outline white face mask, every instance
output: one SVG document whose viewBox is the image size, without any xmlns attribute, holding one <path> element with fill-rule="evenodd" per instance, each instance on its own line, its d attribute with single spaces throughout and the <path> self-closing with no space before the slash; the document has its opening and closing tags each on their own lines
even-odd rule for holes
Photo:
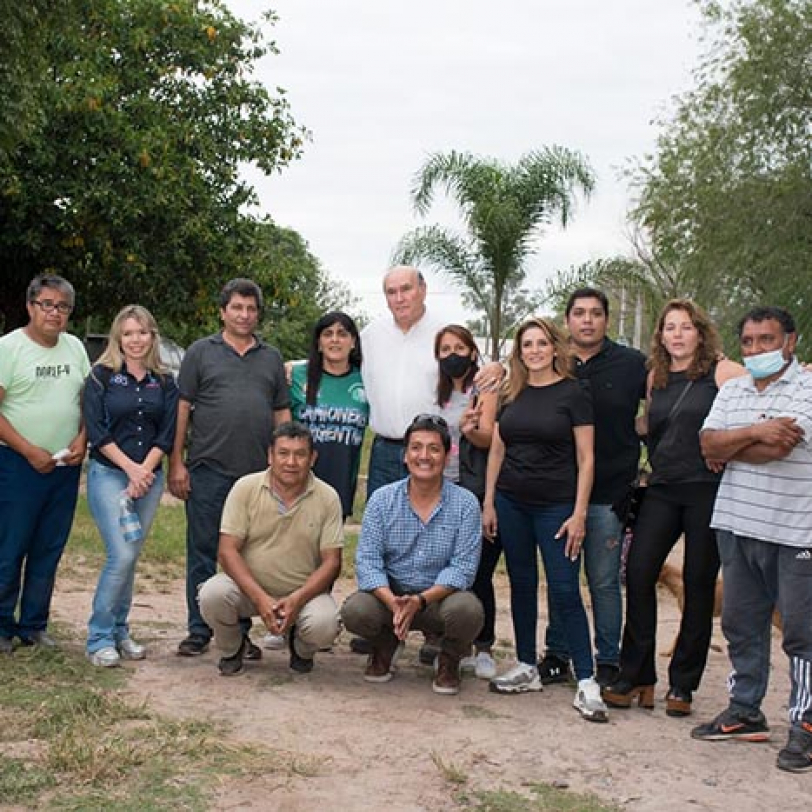
<svg viewBox="0 0 812 812">
<path fill-rule="evenodd" d="M 771 376 L 779 372 L 785 364 L 786 360 L 783 355 L 783 349 L 786 345 L 787 341 L 785 337 L 784 344 L 781 349 L 766 352 L 743 358 L 744 365 L 755 380 L 763 379 Z"/>
</svg>

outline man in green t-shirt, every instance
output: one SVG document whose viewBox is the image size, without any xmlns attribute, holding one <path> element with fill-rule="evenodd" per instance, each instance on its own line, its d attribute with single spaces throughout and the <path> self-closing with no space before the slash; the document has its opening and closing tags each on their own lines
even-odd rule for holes
<svg viewBox="0 0 812 812">
<path fill-rule="evenodd" d="M 81 463 L 87 447 L 80 411 L 80 393 L 89 369 L 88 357 L 79 339 L 65 332 L 74 304 L 74 289 L 65 279 L 54 275 L 40 275 L 30 282 L 27 292 L 28 324 L 0 338 L 0 654 L 11 654 L 15 635 L 25 645 L 55 645 L 46 632 L 57 566 L 70 533 L 77 497 Z M 14 616 L 19 601 L 19 618 Z"/>
</svg>

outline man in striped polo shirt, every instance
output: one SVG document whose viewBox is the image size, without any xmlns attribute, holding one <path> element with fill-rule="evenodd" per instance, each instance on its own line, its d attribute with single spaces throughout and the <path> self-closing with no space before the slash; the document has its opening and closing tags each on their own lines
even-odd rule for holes
<svg viewBox="0 0 812 812">
<path fill-rule="evenodd" d="M 695 739 L 765 741 L 771 734 L 760 708 L 768 683 L 773 608 L 779 609 L 783 622 L 783 648 L 790 660 L 789 741 L 778 754 L 778 768 L 798 773 L 812 768 L 812 442 L 812 375 L 804 371 L 794 356 L 797 338 L 793 317 L 781 307 L 757 307 L 746 314 L 737 327 L 743 359 L 750 374 L 729 381 L 721 388 L 701 432 L 702 450 L 711 468 L 726 464 L 711 523 L 717 533 L 725 587 L 722 624 L 733 668 L 729 681 L 730 705 L 712 721 L 692 730 Z"/>
</svg>

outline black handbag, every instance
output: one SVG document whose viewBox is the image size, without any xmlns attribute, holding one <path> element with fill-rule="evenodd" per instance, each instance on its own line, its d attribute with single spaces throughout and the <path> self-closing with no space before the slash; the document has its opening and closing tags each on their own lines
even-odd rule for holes
<svg viewBox="0 0 812 812">
<path fill-rule="evenodd" d="M 621 523 L 622 528 L 624 532 L 633 530 L 641 509 L 647 490 L 647 484 L 650 468 L 643 467 L 639 471 L 637 476 L 620 497 L 613 503 L 611 508 Z M 694 382 L 689 380 L 672 407 L 666 419 L 667 425 L 659 444 L 658 448 L 662 447 L 673 418 Z M 653 459 L 653 455 L 649 462 L 649 467 Z"/>
</svg>

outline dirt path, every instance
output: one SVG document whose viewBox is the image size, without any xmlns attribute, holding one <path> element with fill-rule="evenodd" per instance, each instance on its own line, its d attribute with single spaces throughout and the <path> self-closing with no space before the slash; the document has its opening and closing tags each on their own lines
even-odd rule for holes
<svg viewBox="0 0 812 812">
<path fill-rule="evenodd" d="M 246 675 L 228 681 L 217 675 L 215 651 L 194 659 L 179 659 L 173 652 L 184 631 L 183 585 L 179 580 L 166 591 L 149 591 L 142 580 L 132 615 L 134 635 L 149 645 L 149 660 L 127 666 L 135 671 L 129 689 L 165 715 L 214 720 L 225 725 L 234 738 L 296 754 L 293 772 L 268 772 L 238 786 L 224 784 L 216 805 L 218 809 L 335 810 L 385 809 L 389 812 L 454 809 L 454 788 L 517 790 L 537 782 L 560 782 L 638 812 L 681 812 L 685 810 L 807 810 L 812 777 L 778 772 L 774 760 L 786 737 L 787 667 L 776 635 L 773 640 L 774 668 L 764 710 L 772 724 L 774 741 L 759 745 L 695 742 L 688 737 L 691 726 L 712 716 L 724 706 L 728 660 L 722 651 L 711 651 L 703 688 L 695 698 L 695 717 L 683 720 L 665 717 L 661 687 L 655 711 L 613 711 L 608 725 L 583 722 L 571 707 L 572 688 L 554 685 L 540 694 L 504 697 L 489 693 L 485 682 L 467 678 L 458 697 L 440 697 L 430 691 L 430 670 L 416 665 L 418 638 L 412 637 L 395 680 L 385 685 L 368 685 L 362 679 L 363 658 L 349 652 L 345 636 L 332 653 L 319 654 L 313 674 L 293 677 L 285 652 L 264 652 L 262 663 L 248 663 Z M 74 628 L 79 649 L 91 596 L 88 581 L 60 580 L 54 602 L 55 619 Z M 679 611 L 670 595 L 661 594 L 660 640 L 663 648 L 674 638 Z M 504 581 L 500 581 L 499 639 L 505 649 L 512 636 Z M 339 600 L 354 589 L 345 579 L 336 586 Z M 663 675 L 668 661 L 660 657 L 658 664 Z M 714 642 L 723 643 L 717 628 Z"/>
</svg>

